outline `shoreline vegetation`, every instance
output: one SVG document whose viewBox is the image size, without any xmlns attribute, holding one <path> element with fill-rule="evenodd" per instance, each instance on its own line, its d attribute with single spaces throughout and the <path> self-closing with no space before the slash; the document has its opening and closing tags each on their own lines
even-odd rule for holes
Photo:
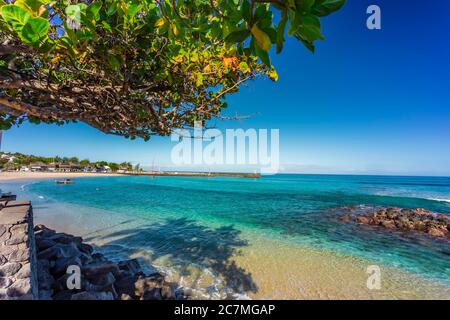
<svg viewBox="0 0 450 320">
<path fill-rule="evenodd" d="M 116 163 L 103 161 L 92 162 L 88 159 L 80 160 L 76 157 L 46 157 L 22 154 L 18 153 L 0 152 L 0 180 L 24 179 L 37 178 L 63 178 L 90 177 L 119 175 L 138 176 L 169 176 L 192 177 L 229 177 L 252 178 L 261 178 L 261 173 L 229 172 L 206 172 L 184 171 L 169 171 L 153 170 L 147 171 L 140 167 L 140 164 L 133 165 L 129 162 Z"/>
</svg>

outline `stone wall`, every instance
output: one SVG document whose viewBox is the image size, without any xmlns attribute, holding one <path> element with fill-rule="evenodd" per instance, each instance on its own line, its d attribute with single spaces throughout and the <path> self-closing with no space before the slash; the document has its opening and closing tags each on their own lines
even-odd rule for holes
<svg viewBox="0 0 450 320">
<path fill-rule="evenodd" d="M 33 219 L 32 208 L 29 201 L 9 201 L 7 202 L 0 202 L 0 300 L 34 299 L 38 297 L 37 266 L 35 242 L 33 227 Z"/>
</svg>

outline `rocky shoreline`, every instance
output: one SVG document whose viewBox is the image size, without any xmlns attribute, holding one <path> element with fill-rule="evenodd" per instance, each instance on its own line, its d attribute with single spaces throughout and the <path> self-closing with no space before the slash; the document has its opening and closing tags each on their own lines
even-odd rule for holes
<svg viewBox="0 0 450 320">
<path fill-rule="evenodd" d="M 392 207 L 379 207 L 357 206 L 346 206 L 337 210 L 339 214 L 338 220 L 345 222 L 352 222 L 364 225 L 369 225 L 378 226 L 390 230 L 400 230 L 408 232 L 416 232 L 428 235 L 432 237 L 444 239 L 450 239 L 450 215 L 437 213 L 421 208 L 411 209 Z"/>
<path fill-rule="evenodd" d="M 116 263 L 109 260 L 101 253 L 95 252 L 94 247 L 84 242 L 82 238 L 64 233 L 59 233 L 42 225 L 36 225 L 34 229 L 36 244 L 38 270 L 39 299 L 46 300 L 186 300 L 188 292 L 174 283 L 166 281 L 164 275 L 160 273 L 154 273 L 147 275 L 143 272 L 139 263 L 136 259 L 121 261 Z M 77 266 L 81 272 L 79 289 L 68 289 L 67 281 L 72 274 L 66 272 L 70 266 Z"/>
</svg>

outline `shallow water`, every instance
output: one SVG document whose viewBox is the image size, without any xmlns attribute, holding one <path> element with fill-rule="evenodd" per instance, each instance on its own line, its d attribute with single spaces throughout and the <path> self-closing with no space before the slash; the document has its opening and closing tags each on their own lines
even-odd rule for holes
<svg viewBox="0 0 450 320">
<path fill-rule="evenodd" d="M 77 178 L 74 185 L 56 185 L 53 181 L 23 182 L 0 186 L 3 189 L 17 189 L 21 196 L 33 199 L 36 220 L 70 232 L 83 235 L 86 240 L 96 243 L 103 251 L 117 258 L 138 257 L 164 271 L 173 279 L 194 288 L 194 295 L 199 298 L 231 298 L 242 297 L 283 299 L 288 298 L 450 298 L 450 244 L 445 241 L 437 241 L 426 236 L 411 236 L 400 232 L 391 233 L 371 227 L 342 223 L 336 220 L 333 208 L 349 205 L 375 205 L 424 208 L 450 215 L 450 178 L 424 177 L 350 176 L 327 175 L 278 175 L 255 179 L 224 178 L 138 177 Z M 368 290 L 366 268 L 374 264 L 381 266 L 383 281 L 381 290 Z"/>
</svg>

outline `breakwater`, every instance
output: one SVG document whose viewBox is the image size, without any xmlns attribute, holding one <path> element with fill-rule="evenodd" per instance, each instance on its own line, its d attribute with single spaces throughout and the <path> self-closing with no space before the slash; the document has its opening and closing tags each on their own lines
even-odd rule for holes
<svg viewBox="0 0 450 320">
<path fill-rule="evenodd" d="M 126 173 L 122 173 L 123 175 L 138 176 L 159 176 L 182 177 L 226 177 L 247 178 L 261 178 L 261 173 L 237 173 L 215 172 L 128 172 Z"/>
</svg>

